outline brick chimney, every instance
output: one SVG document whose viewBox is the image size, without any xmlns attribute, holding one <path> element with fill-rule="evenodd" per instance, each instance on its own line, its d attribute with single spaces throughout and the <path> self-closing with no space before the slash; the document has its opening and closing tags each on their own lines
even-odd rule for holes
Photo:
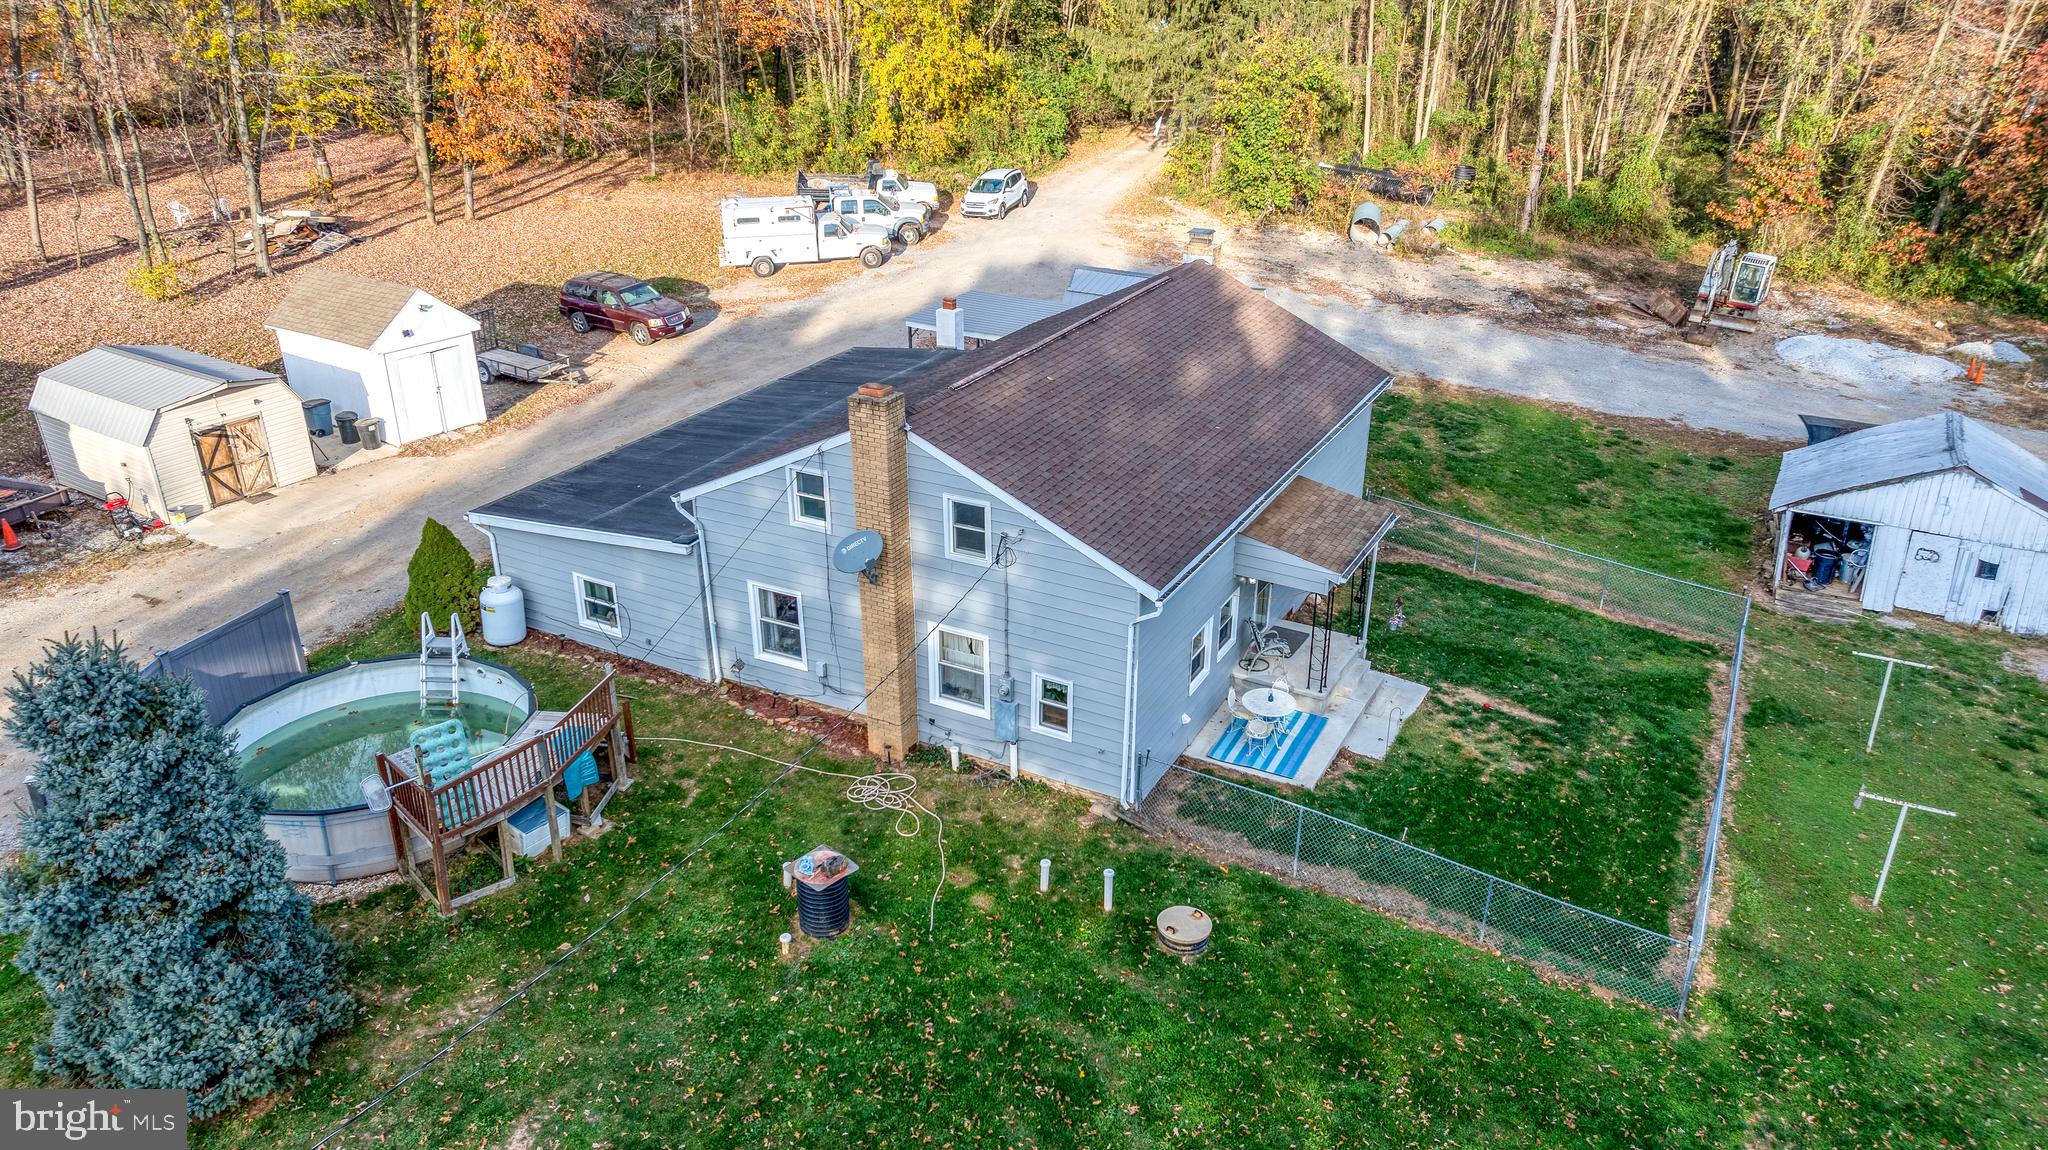
<svg viewBox="0 0 2048 1150">
<path fill-rule="evenodd" d="M 936 346 L 943 349 L 964 350 L 964 314 L 958 309 L 957 298 L 945 297 L 941 302 L 935 318 Z"/>
<path fill-rule="evenodd" d="M 874 583 L 860 579 L 863 669 L 867 691 L 868 748 L 871 754 L 902 758 L 918 738 L 918 704 L 915 621 L 908 509 L 906 399 L 886 384 L 866 384 L 847 400 L 856 527 L 878 532 L 885 542 Z"/>
</svg>

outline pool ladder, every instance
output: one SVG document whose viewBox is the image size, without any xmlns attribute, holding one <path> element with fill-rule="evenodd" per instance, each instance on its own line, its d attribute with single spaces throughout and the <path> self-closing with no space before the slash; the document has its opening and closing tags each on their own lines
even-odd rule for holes
<svg viewBox="0 0 2048 1150">
<path fill-rule="evenodd" d="M 429 614 L 424 611 L 420 618 L 420 701 L 422 709 L 437 704 L 452 708 L 460 703 L 460 686 L 459 681 L 461 662 L 470 652 L 458 614 L 450 614 L 450 633 L 443 635 L 436 632 Z"/>
</svg>

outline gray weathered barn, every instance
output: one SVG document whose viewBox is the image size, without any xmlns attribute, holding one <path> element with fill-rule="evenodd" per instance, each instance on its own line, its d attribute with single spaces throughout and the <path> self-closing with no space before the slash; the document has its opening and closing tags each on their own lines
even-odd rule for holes
<svg viewBox="0 0 2048 1150">
<path fill-rule="evenodd" d="M 1856 431 L 1787 453 L 1770 501 L 1776 530 L 1778 584 L 1782 582 L 1794 534 L 1820 538 L 1834 532 L 1868 545 L 1868 561 L 1857 591 L 1862 608 L 1883 613 L 1898 609 L 1937 615 L 1953 623 L 1994 624 L 2020 635 L 2048 634 L 2048 464 L 1982 423 L 1956 413 L 1943 413 Z"/>
</svg>

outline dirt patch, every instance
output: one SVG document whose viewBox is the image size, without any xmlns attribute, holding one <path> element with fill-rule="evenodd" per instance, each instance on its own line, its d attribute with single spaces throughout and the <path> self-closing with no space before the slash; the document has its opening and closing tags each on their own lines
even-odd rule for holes
<svg viewBox="0 0 2048 1150">
<path fill-rule="evenodd" d="M 2008 671 L 2032 675 L 2044 683 L 2048 683 L 2048 649 L 2026 648 L 2009 650 L 2001 657 L 2001 666 Z"/>
<path fill-rule="evenodd" d="M 1436 688 L 1434 694 L 1441 699 L 1478 705 L 1485 710 L 1499 711 L 1526 721 L 1546 726 L 1556 726 L 1559 720 L 1538 714 L 1511 701 L 1494 696 L 1470 687 L 1455 685 L 1444 685 Z"/>
</svg>

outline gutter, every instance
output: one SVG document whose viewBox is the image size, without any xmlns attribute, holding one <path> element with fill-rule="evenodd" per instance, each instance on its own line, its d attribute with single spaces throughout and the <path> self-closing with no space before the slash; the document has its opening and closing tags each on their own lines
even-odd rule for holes
<svg viewBox="0 0 2048 1150">
<path fill-rule="evenodd" d="M 697 532 L 695 551 L 697 556 L 700 576 L 700 599 L 702 603 L 707 664 L 709 671 L 709 681 L 715 684 L 723 681 L 719 658 L 720 654 L 715 616 L 715 598 L 712 585 L 712 575 L 708 561 L 708 545 L 703 524 L 692 515 L 681 498 L 675 498 L 673 502 L 675 509 Z"/>
<path fill-rule="evenodd" d="M 1135 803 L 1137 785 L 1136 774 L 1137 651 L 1136 641 L 1139 624 L 1163 615 L 1163 601 L 1155 600 L 1149 612 L 1142 611 L 1133 618 L 1127 629 L 1126 679 L 1123 750 L 1120 777 L 1119 806 L 1129 807 Z"/>
</svg>

